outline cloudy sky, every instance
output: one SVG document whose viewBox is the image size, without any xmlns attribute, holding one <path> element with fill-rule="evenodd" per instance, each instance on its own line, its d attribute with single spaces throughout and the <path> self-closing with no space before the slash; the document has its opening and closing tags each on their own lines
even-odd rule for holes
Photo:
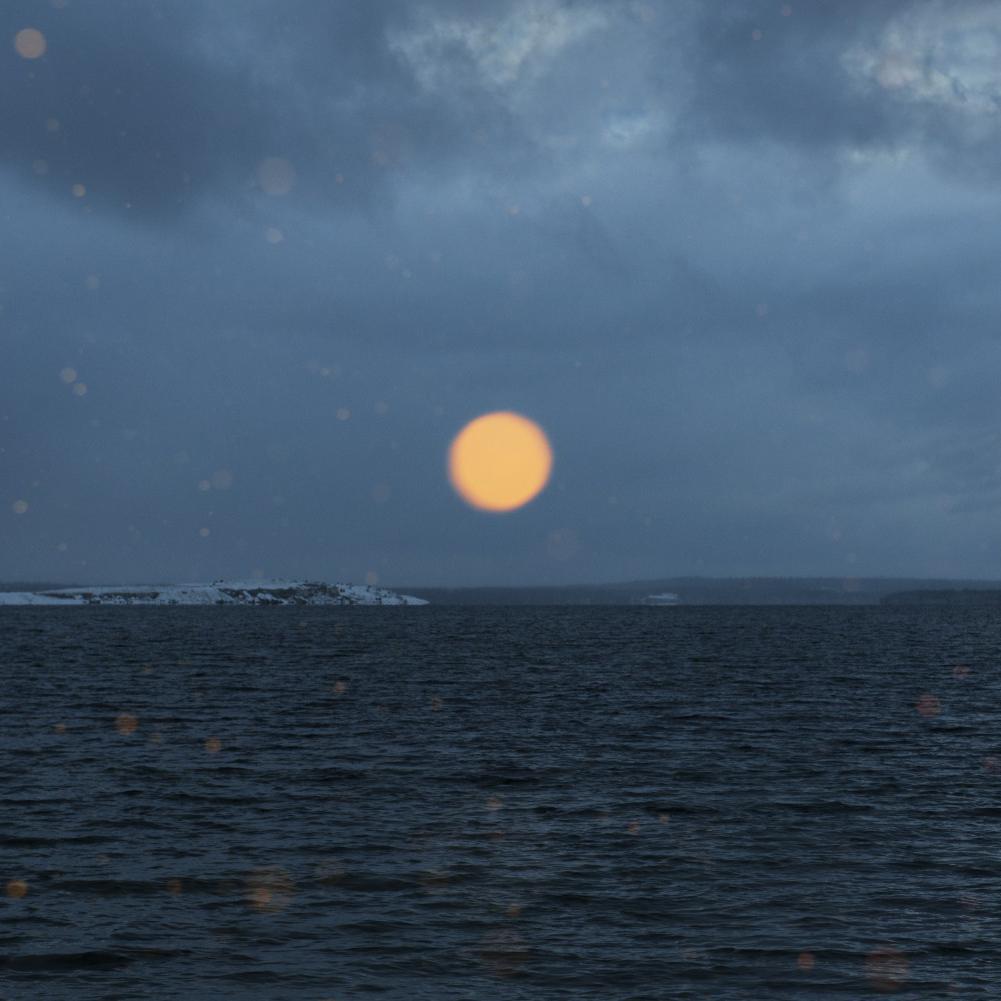
<svg viewBox="0 0 1001 1001">
<path fill-rule="evenodd" d="M 259 574 L 419 584 L 586 582 L 677 574 L 1001 576 L 1001 7 L 993 0 L 731 0 L 212 0 L 5 0 L 0 18 L 0 198 L 5 234 L 0 285 L 0 579 L 129 582 Z M 467 508 L 444 475 L 447 446 L 466 421 L 497 408 L 526 413 L 547 431 L 556 457 L 550 486 L 526 508 L 501 516 Z"/>
</svg>

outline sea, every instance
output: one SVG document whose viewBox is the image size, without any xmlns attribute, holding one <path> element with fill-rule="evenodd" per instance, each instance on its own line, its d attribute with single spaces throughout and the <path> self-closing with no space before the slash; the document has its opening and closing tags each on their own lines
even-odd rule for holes
<svg viewBox="0 0 1001 1001">
<path fill-rule="evenodd" d="M 427 607 L 388 608 L 3 608 L 0 617 L 0 1000 L 211 999 L 444 1001 L 510 999 L 700 999 L 1001 998 L 1001 617 L 989 609 L 912 607 Z"/>
</svg>

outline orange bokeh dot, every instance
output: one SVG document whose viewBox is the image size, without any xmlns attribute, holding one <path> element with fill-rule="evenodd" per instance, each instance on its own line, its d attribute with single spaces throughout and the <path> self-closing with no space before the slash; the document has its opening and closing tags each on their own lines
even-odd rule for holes
<svg viewBox="0 0 1001 1001">
<path fill-rule="evenodd" d="M 472 506 L 486 511 L 501 512 L 513 510 L 529 502 L 545 487 L 550 475 L 553 459 L 551 447 L 542 429 L 533 421 L 517 413 L 498 411 L 481 416 L 467 424 L 452 441 L 448 456 L 448 470 L 452 485 L 462 498 Z"/>
<path fill-rule="evenodd" d="M 14 40 L 15 49 L 22 58 L 29 59 L 35 59 L 44 55 L 47 47 L 47 42 L 42 32 L 34 28 L 24 28 L 16 33 Z"/>
<path fill-rule="evenodd" d="M 124 735 L 128 735 L 133 733 L 137 730 L 139 723 L 138 719 L 135 715 L 127 713 L 122 713 L 117 716 L 115 720 L 115 727 L 118 733 Z"/>
<path fill-rule="evenodd" d="M 28 893 L 28 885 L 26 881 L 19 879 L 13 879 L 6 884 L 5 891 L 7 896 L 13 899 L 21 899 Z"/>
<path fill-rule="evenodd" d="M 295 891 L 291 878 L 287 872 L 277 867 L 270 867 L 253 872 L 247 881 L 246 890 L 246 900 L 250 907 L 260 912 L 273 912 L 281 910 L 288 906 L 291 901 Z"/>
<path fill-rule="evenodd" d="M 905 955 L 895 948 L 881 948 L 869 954 L 865 960 L 865 971 L 870 984 L 873 990 L 885 993 L 896 991 L 903 987 L 908 978 L 908 961 Z"/>
</svg>

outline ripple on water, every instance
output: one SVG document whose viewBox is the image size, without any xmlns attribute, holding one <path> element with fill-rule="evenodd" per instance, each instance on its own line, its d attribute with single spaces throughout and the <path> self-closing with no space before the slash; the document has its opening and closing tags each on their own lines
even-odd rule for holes
<svg viewBox="0 0 1001 1001">
<path fill-rule="evenodd" d="M 870 995 L 991 997 L 1001 979 L 997 818 L 1001 813 L 999 624 L 981 611 L 957 609 L 679 609 L 4 609 L 0 685 L 9 707 L 0 741 L 6 769 L 0 796 L 0 970 L 12 996 L 212 998 L 602 998 L 819 999 Z"/>
</svg>

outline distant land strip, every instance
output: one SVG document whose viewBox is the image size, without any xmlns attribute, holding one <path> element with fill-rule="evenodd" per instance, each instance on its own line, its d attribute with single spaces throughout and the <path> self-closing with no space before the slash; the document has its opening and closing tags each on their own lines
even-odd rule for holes
<svg viewBox="0 0 1001 1001">
<path fill-rule="evenodd" d="M 891 594 L 950 594 L 967 589 L 979 594 L 1001 593 L 1001 581 L 897 578 L 820 577 L 816 578 L 758 577 L 738 578 L 674 577 L 629 582 L 583 585 L 506 587 L 445 587 L 399 586 L 395 590 L 426 599 L 436 605 L 701 605 L 878 605 Z M 677 595 L 677 601 L 650 601 L 663 594 Z"/>
<path fill-rule="evenodd" d="M 984 606 L 1001 607 L 1001 589 L 971 588 L 962 589 L 926 590 L 914 590 L 895 592 L 882 597 L 881 604 L 889 605 Z"/>
</svg>

